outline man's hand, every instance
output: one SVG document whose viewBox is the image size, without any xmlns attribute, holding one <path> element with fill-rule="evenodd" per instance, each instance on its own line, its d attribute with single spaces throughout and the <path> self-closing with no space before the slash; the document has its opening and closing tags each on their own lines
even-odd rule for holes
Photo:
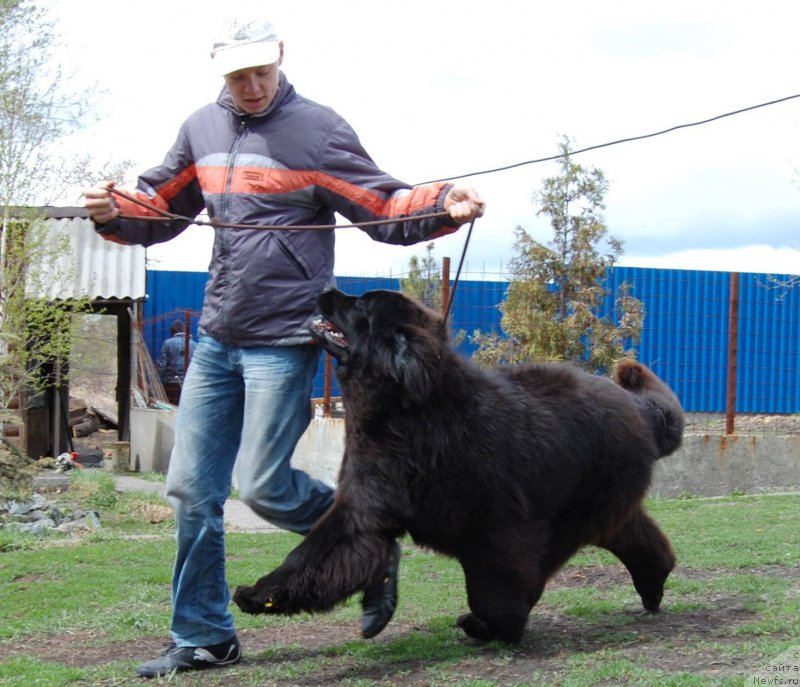
<svg viewBox="0 0 800 687">
<path fill-rule="evenodd" d="M 113 181 L 105 181 L 92 188 L 85 190 L 83 194 L 85 199 L 84 205 L 88 211 L 90 216 L 94 221 L 102 224 L 110 221 L 119 215 L 119 209 L 113 200 L 110 190 L 116 183 Z"/>
<path fill-rule="evenodd" d="M 478 217 L 483 216 L 485 208 L 485 203 L 473 188 L 454 187 L 449 190 L 444 201 L 444 210 L 448 212 L 452 220 L 460 225 L 469 222 Z"/>
</svg>

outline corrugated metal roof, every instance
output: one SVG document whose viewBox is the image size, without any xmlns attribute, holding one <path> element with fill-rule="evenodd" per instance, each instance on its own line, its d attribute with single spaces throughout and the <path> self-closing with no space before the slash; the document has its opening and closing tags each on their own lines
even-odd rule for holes
<svg viewBox="0 0 800 687">
<path fill-rule="evenodd" d="M 67 236 L 70 248 L 53 264 L 38 266 L 40 270 L 52 277 L 42 280 L 46 293 L 37 295 L 52 299 L 87 298 L 94 299 L 144 299 L 146 292 L 146 249 L 142 246 L 122 245 L 103 239 L 94 229 L 93 223 L 85 216 L 85 210 L 72 208 L 48 208 L 48 232 L 54 243 Z"/>
</svg>

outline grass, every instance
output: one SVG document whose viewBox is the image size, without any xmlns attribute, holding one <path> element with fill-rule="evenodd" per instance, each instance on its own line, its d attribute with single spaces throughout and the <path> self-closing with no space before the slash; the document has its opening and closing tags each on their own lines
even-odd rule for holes
<svg viewBox="0 0 800 687">
<path fill-rule="evenodd" d="M 622 567 L 606 552 L 589 548 L 574 558 L 565 574 L 579 573 L 588 579 L 585 584 L 551 582 L 533 613 L 521 646 L 483 645 L 467 640 L 452 622 L 466 607 L 463 576 L 457 563 L 405 543 L 401 565 L 399 608 L 390 627 L 374 642 L 357 639 L 359 608 L 356 598 L 326 616 L 252 618 L 234 610 L 248 660 L 227 669 L 174 676 L 168 684 L 209 686 L 337 684 L 352 687 L 395 685 L 455 685 L 463 687 L 506 685 L 651 685 L 655 686 L 738 685 L 800 639 L 800 495 L 735 496 L 729 498 L 649 501 L 648 509 L 671 539 L 681 564 L 668 582 L 662 614 L 645 615 Z M 0 657 L 0 685 L 141 685 L 133 671 L 139 661 L 153 656 L 167 636 L 173 547 L 171 523 L 159 496 L 116 491 L 110 474 L 77 474 L 65 497 L 99 511 L 104 528 L 86 536 L 34 538 L 0 533 Z M 231 533 L 227 538 L 228 576 L 232 583 L 250 582 L 277 565 L 300 540 L 296 535 Z"/>
</svg>

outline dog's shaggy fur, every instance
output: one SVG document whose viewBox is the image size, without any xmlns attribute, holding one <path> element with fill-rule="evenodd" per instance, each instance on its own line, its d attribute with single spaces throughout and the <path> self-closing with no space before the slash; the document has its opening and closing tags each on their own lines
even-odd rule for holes
<svg viewBox="0 0 800 687">
<path fill-rule="evenodd" d="M 284 563 L 251 587 L 238 587 L 234 601 L 247 613 L 323 612 L 381 578 L 394 539 L 408 532 L 415 542 L 457 559 L 464 569 L 470 612 L 457 621 L 468 637 L 519 642 L 530 611 L 542 594 L 546 582 L 581 546 L 592 544 L 610 550 L 625 564 L 646 610 L 657 612 L 675 559 L 668 540 L 641 506 L 654 462 L 680 446 L 684 416 L 675 395 L 649 369 L 633 361 L 620 364 L 613 381 L 564 364 L 506 366 L 489 371 L 478 368 L 452 349 L 442 317 L 399 293 L 377 290 L 355 298 L 334 290 L 319 297 L 320 320 L 311 327 L 317 341 L 336 358 L 346 414 L 346 447 L 334 505 Z"/>
</svg>

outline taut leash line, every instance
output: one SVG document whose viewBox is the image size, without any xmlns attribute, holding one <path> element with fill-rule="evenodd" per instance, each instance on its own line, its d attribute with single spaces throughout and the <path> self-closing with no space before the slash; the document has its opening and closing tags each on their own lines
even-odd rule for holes
<svg viewBox="0 0 800 687">
<path fill-rule="evenodd" d="M 167 211 L 119 189 L 111 187 L 109 191 L 156 214 L 155 217 L 119 215 L 120 219 L 129 219 L 166 222 L 175 221 L 182 221 L 192 224 L 217 228 L 228 228 L 241 229 L 310 231 L 368 227 L 400 222 L 406 222 L 450 216 L 447 212 L 430 213 L 398 218 L 368 221 L 341 225 L 256 225 L 224 223 L 213 220 L 206 221 L 179 215 Z M 446 323 L 450 313 L 476 219 L 474 217 L 470 223 L 454 281 L 451 290 L 444 317 Z"/>
<path fill-rule="evenodd" d="M 476 218 L 473 218 L 470 223 L 462 252 L 456 274 L 449 297 L 444 317 L 445 324 L 447 322 L 451 309 L 455 294 L 459 281 L 461 272 L 469 244 Z"/>
<path fill-rule="evenodd" d="M 215 228 L 231 228 L 238 229 L 308 231 L 355 228 L 361 228 L 429 219 L 448 217 L 449 213 L 443 211 L 441 212 L 413 215 L 405 217 L 391 218 L 346 224 L 318 225 L 267 225 L 227 223 L 216 220 L 201 220 L 171 213 L 126 192 L 112 187 L 109 191 L 135 204 L 154 212 L 158 216 L 143 216 L 117 215 L 121 219 L 126 219 L 167 222 L 174 221 L 181 221 L 201 226 L 209 226 Z"/>
</svg>

